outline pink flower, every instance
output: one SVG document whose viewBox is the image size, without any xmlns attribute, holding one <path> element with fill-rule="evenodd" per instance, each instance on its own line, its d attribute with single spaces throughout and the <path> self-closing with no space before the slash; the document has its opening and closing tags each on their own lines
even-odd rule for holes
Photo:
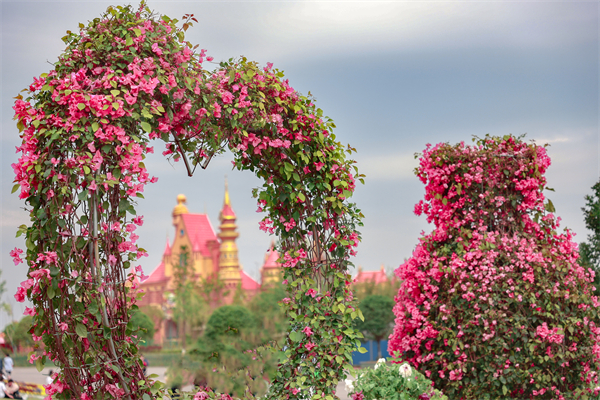
<svg viewBox="0 0 600 400">
<path fill-rule="evenodd" d="M 43 276 L 47 276 L 45 277 L 50 278 L 49 269 L 43 268 L 45 269 L 40 269 L 33 271 L 32 270 L 29 274 L 32 278 L 36 279 L 35 278 L 41 279 Z"/>
<path fill-rule="evenodd" d="M 314 343 L 310 342 L 309 342 L 304 345 L 304 346 L 309 352 L 312 351 L 313 348 L 317 346 Z"/>
<path fill-rule="evenodd" d="M 361 390 L 360 392 L 352 394 L 352 400 L 364 400 L 364 395 Z"/>
<path fill-rule="evenodd" d="M 88 186 L 88 190 L 94 192 L 97 188 L 97 186 L 95 180 L 91 182 Z"/>
<path fill-rule="evenodd" d="M 152 46 L 152 51 L 159 56 L 161 56 L 163 53 L 161 49 L 159 48 L 158 43 L 154 43 Z"/>
<path fill-rule="evenodd" d="M 23 262 L 23 260 L 20 256 L 23 252 L 24 251 L 16 247 L 9 253 L 12 258 L 13 256 L 13 261 L 15 265 L 17 265 Z"/>
<path fill-rule="evenodd" d="M 17 302 L 24 302 L 26 294 L 26 290 L 22 287 L 18 287 L 17 290 L 16 294 L 14 296 Z"/>
<path fill-rule="evenodd" d="M 221 94 L 221 98 L 224 104 L 232 104 L 234 98 L 233 94 L 228 91 L 225 91 Z"/>
<path fill-rule="evenodd" d="M 28 315 L 35 316 L 37 314 L 35 310 L 35 309 L 27 307 L 26 307 L 24 312 L 23 315 Z"/>
<path fill-rule="evenodd" d="M 197 392 L 194 397 L 194 400 L 205 400 L 209 399 L 209 394 L 202 390 L 198 392 Z"/>
<path fill-rule="evenodd" d="M 117 399 L 121 399 L 124 395 L 125 393 L 124 389 L 120 388 L 113 384 L 106 384 L 105 388 L 113 397 Z"/>
<path fill-rule="evenodd" d="M 303 333 L 305 333 L 309 338 L 312 334 L 313 336 L 313 333 L 310 327 L 308 326 L 307 326 L 303 329 Z"/>
<path fill-rule="evenodd" d="M 310 296 L 314 298 L 317 294 L 317 292 L 312 288 L 310 288 L 306 293 L 307 296 Z"/>
<path fill-rule="evenodd" d="M 67 323 L 63 322 L 62 322 L 58 324 L 58 328 L 59 327 L 62 332 L 63 330 L 63 332 L 68 330 L 68 326 Z"/>
<path fill-rule="evenodd" d="M 27 289 L 31 288 L 34 284 L 34 280 L 31 278 L 25 281 L 21 282 L 21 286 L 25 289 Z"/>
</svg>

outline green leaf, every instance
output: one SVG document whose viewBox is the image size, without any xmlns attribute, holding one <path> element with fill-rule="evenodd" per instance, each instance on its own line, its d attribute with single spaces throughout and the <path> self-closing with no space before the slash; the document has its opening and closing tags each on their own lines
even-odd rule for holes
<svg viewBox="0 0 600 400">
<path fill-rule="evenodd" d="M 82 110 L 87 106 L 83 103 L 78 103 L 77 106 L 79 110 Z"/>
<path fill-rule="evenodd" d="M 48 300 L 49 299 L 53 299 L 54 298 L 56 294 L 54 289 L 53 287 L 49 287 L 47 291 Z"/>
<path fill-rule="evenodd" d="M 359 353 L 363 354 L 367 352 L 367 349 L 363 347 L 359 347 L 358 352 L 359 350 Z"/>
<path fill-rule="evenodd" d="M 86 188 L 85 190 L 78 194 L 78 199 L 81 201 L 83 201 L 87 199 L 88 195 L 88 191 Z"/>
<path fill-rule="evenodd" d="M 126 46 L 131 46 L 133 43 L 133 39 L 129 36 L 127 36 L 126 39 Z"/>
<path fill-rule="evenodd" d="M 503 395 L 506 395 L 508 391 L 507 387 L 504 385 L 503 384 L 502 389 Z"/>
<path fill-rule="evenodd" d="M 19 189 L 20 185 L 21 184 L 15 184 L 12 189 L 11 194 L 14 193 Z"/>
<path fill-rule="evenodd" d="M 364 320 L 364 316 L 361 310 L 359 309 L 358 308 L 358 313 L 359 317 L 363 322 Z"/>
<path fill-rule="evenodd" d="M 289 334 L 290 339 L 295 342 L 299 342 L 302 338 L 302 333 L 297 331 L 294 331 Z"/>
<path fill-rule="evenodd" d="M 142 129 L 146 132 L 149 133 L 152 131 L 152 128 L 150 124 L 144 121 L 142 121 L 141 124 Z"/>
<path fill-rule="evenodd" d="M 88 334 L 87 328 L 81 323 L 78 322 L 76 325 L 75 330 L 78 336 L 82 338 L 87 338 Z"/>
<path fill-rule="evenodd" d="M 45 357 L 41 357 L 37 359 L 36 359 L 35 363 L 36 369 L 40 372 L 44 369 L 44 365 L 43 358 Z"/>
</svg>

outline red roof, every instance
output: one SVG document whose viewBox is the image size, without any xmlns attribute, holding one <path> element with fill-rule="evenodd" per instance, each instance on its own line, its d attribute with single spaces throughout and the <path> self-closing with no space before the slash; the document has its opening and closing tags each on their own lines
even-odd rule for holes
<svg viewBox="0 0 600 400">
<path fill-rule="evenodd" d="M 383 270 L 373 271 L 361 271 L 360 269 L 358 275 L 354 278 L 353 282 L 356 283 L 369 282 L 373 282 L 377 284 L 383 283 L 388 281 L 388 277 Z"/>
<path fill-rule="evenodd" d="M 161 282 L 165 280 L 166 280 L 165 271 L 165 266 L 163 262 L 161 262 L 158 267 L 156 267 L 152 273 L 144 280 L 141 282 L 144 284 L 149 284 Z"/>
<path fill-rule="evenodd" d="M 276 261 L 279 259 L 279 255 L 277 251 L 270 249 L 267 253 L 265 262 L 263 265 L 263 269 L 275 268 L 279 268 L 280 264 Z"/>
<path fill-rule="evenodd" d="M 224 204 L 221 214 L 222 218 L 231 217 L 236 218 L 236 215 L 232 208 L 229 204 Z"/>
<path fill-rule="evenodd" d="M 208 247 L 208 242 L 213 241 L 218 241 L 217 237 L 211 224 L 206 214 L 180 214 L 186 227 L 187 234 L 193 242 L 193 250 L 198 251 L 204 256 L 211 256 Z"/>
<path fill-rule="evenodd" d="M 259 290 L 260 288 L 260 284 L 259 284 L 242 270 L 240 271 L 241 281 L 241 286 L 243 290 L 248 291 Z"/>
</svg>

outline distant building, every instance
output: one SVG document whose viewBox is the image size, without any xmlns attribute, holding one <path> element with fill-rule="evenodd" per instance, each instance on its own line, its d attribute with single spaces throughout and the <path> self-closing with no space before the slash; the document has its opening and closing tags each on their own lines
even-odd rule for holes
<svg viewBox="0 0 600 400">
<path fill-rule="evenodd" d="M 172 212 L 175 237 L 171 245 L 167 239 L 161 262 L 154 270 L 139 286 L 146 294 L 138 302 L 138 306 L 152 306 L 162 310 L 164 317 L 157 325 L 154 340 L 155 345 L 162 345 L 165 339 L 173 339 L 178 337 L 177 324 L 172 318 L 173 294 L 175 288 L 174 271 L 178 264 L 186 262 L 196 281 L 213 283 L 220 287 L 212 302 L 218 304 L 230 304 L 240 289 L 246 299 L 250 299 L 261 290 L 281 281 L 281 273 L 278 254 L 273 248 L 273 244 L 267 253 L 261 271 L 261 285 L 249 276 L 240 266 L 236 241 L 238 236 L 235 213 L 231 205 L 226 183 L 223 207 L 219 216 L 220 225 L 218 234 L 216 234 L 207 215 L 190 213 L 186 206 L 186 196 L 181 194 L 177 196 L 177 203 Z"/>
<path fill-rule="evenodd" d="M 382 263 L 380 270 L 376 271 L 363 271 L 361 267 L 358 268 L 358 272 L 357 276 L 353 279 L 353 283 L 372 283 L 376 285 L 386 283 L 390 281 L 384 270 L 384 267 Z"/>
</svg>

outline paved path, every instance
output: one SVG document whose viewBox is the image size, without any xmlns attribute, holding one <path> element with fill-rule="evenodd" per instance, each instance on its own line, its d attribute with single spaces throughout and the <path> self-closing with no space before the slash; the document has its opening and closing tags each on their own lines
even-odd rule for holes
<svg viewBox="0 0 600 400">
<path fill-rule="evenodd" d="M 39 373 L 35 367 L 23 368 L 25 367 L 16 367 L 13 369 L 12 378 L 16 381 L 20 381 L 39 384 L 46 384 L 46 379 L 51 368 L 45 368 Z M 148 367 L 148 374 L 155 374 L 159 375 L 159 380 L 165 383 L 166 379 L 165 373 L 168 367 Z M 345 385 L 342 381 L 338 386 L 337 393 L 341 400 L 350 400 L 350 397 L 348 397 L 345 389 Z M 182 388 L 184 390 L 192 390 L 191 386 Z"/>
</svg>

